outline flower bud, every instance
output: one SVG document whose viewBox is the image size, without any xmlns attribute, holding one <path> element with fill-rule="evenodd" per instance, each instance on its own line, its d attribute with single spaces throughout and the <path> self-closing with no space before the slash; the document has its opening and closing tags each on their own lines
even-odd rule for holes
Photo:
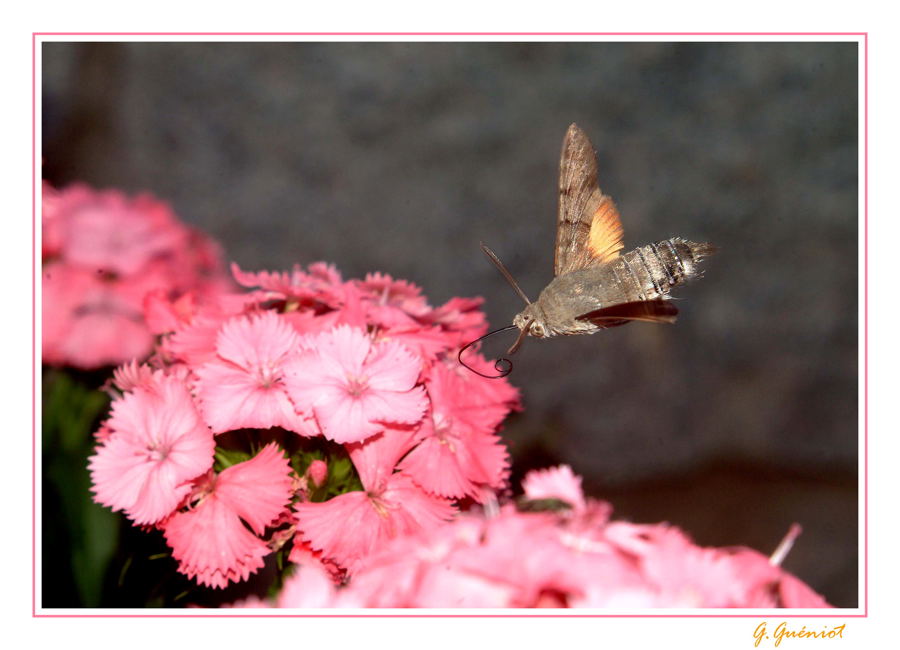
<svg viewBox="0 0 900 650">
<path fill-rule="evenodd" d="M 314 460 L 309 466 L 306 473 L 308 477 L 312 482 L 315 487 L 321 487 L 327 479 L 328 470 L 327 469 L 327 464 L 322 460 Z"/>
</svg>

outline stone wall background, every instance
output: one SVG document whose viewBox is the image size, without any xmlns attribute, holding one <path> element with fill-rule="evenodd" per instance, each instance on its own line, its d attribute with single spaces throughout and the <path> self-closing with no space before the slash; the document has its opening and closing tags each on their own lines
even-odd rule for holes
<svg viewBox="0 0 900 650">
<path fill-rule="evenodd" d="M 511 378 L 524 392 L 525 412 L 509 420 L 506 431 L 519 477 L 526 468 L 565 461 L 584 476 L 589 493 L 612 500 L 620 517 L 682 525 L 702 544 L 747 544 L 768 553 L 795 520 L 805 529 L 785 565 L 839 606 L 856 606 L 858 567 L 858 171 L 857 45 L 850 43 L 273 43 L 49 43 L 42 45 L 44 176 L 57 186 L 76 181 L 133 191 L 148 190 L 172 203 L 179 215 L 223 241 L 229 257 L 247 269 L 278 269 L 322 259 L 335 262 L 347 278 L 378 270 L 419 283 L 435 305 L 454 295 L 483 295 L 492 326 L 507 325 L 521 305 L 477 247 L 482 239 L 495 249 L 532 298 L 551 279 L 559 149 L 567 124 L 578 121 L 599 152 L 602 188 L 618 201 L 628 248 L 676 235 L 720 246 L 703 279 L 679 290 L 681 315 L 675 327 L 634 324 L 592 336 L 526 343 Z"/>
</svg>

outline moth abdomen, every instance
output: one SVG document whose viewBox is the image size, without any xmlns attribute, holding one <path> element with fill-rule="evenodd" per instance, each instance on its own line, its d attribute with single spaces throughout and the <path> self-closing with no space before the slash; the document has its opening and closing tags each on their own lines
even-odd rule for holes
<svg viewBox="0 0 900 650">
<path fill-rule="evenodd" d="M 695 243 L 676 237 L 639 247 L 623 255 L 622 262 L 633 283 L 635 291 L 634 299 L 651 300 L 667 295 L 673 287 L 699 275 L 698 265 L 701 260 L 714 252 L 714 247 L 706 243 Z"/>
</svg>

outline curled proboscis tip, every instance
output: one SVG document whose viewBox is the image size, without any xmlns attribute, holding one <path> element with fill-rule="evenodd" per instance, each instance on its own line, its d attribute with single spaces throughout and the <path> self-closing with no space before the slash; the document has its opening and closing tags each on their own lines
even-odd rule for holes
<svg viewBox="0 0 900 650">
<path fill-rule="evenodd" d="M 507 376 L 512 372 L 513 366 L 512 362 L 508 359 L 503 357 L 499 358 L 494 361 L 494 368 L 498 374 L 494 375 L 485 374 L 465 362 L 462 357 L 465 352 L 471 347 L 483 340 L 495 334 L 512 329 L 516 329 L 515 324 L 492 331 L 481 337 L 470 342 L 460 349 L 458 356 L 458 362 L 472 372 L 482 377 L 493 379 L 498 379 Z"/>
</svg>

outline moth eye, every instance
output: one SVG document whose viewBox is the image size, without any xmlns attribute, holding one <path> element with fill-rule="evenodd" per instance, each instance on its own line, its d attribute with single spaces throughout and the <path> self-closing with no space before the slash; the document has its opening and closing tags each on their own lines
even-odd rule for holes
<svg viewBox="0 0 900 650">
<path fill-rule="evenodd" d="M 543 337 L 545 333 L 542 325 L 538 323 L 534 323 L 531 329 L 534 336 L 541 338 Z"/>
</svg>

